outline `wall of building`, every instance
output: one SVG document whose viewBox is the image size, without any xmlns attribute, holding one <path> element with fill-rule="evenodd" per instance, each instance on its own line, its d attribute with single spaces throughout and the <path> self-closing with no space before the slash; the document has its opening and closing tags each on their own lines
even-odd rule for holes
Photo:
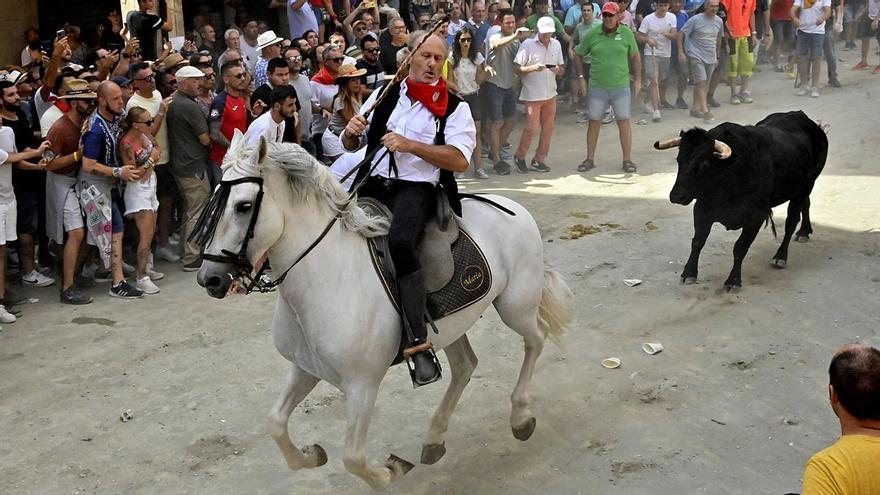
<svg viewBox="0 0 880 495">
<path fill-rule="evenodd" d="M 24 45 L 23 36 L 24 30 L 38 24 L 37 1 L 0 0 L 0 67 L 11 64 L 20 65 L 20 53 Z"/>
</svg>

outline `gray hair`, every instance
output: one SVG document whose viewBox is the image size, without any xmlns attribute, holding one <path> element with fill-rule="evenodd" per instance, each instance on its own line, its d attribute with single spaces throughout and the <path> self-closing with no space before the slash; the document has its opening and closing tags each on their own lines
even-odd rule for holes
<svg viewBox="0 0 880 495">
<path fill-rule="evenodd" d="M 238 29 L 232 28 L 225 30 L 224 36 L 224 40 L 228 40 L 233 33 L 238 33 L 241 37 L 241 33 Z"/>
</svg>

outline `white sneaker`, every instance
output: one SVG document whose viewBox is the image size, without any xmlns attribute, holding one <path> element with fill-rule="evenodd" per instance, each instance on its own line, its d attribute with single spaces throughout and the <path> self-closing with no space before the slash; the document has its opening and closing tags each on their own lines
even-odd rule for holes
<svg viewBox="0 0 880 495">
<path fill-rule="evenodd" d="M 147 276 L 142 278 L 138 278 L 136 282 L 136 288 L 138 289 L 146 294 L 155 294 L 161 291 L 152 281 L 149 276 Z"/>
<path fill-rule="evenodd" d="M 809 90 L 809 89 L 804 83 L 798 90 L 796 94 L 798 95 L 796 96 L 803 96 L 807 94 Z"/>
<path fill-rule="evenodd" d="M 157 247 L 154 252 L 155 257 L 171 262 L 176 262 L 180 260 L 179 256 L 173 252 L 169 245 L 164 247 Z"/>
<path fill-rule="evenodd" d="M 151 268 L 147 268 L 147 274 L 152 281 L 154 281 L 161 280 L 165 275 L 164 273 L 155 271 Z"/>
<path fill-rule="evenodd" d="M 645 103 L 644 106 L 644 112 L 650 114 L 652 114 L 655 110 L 652 105 L 653 104 L 647 103 Z"/>
<path fill-rule="evenodd" d="M 659 122 L 663 119 L 659 110 L 653 110 L 652 114 L 652 118 L 653 122 Z"/>
<path fill-rule="evenodd" d="M 39 287 L 45 287 L 53 285 L 55 283 L 55 279 L 46 276 L 35 270 L 30 273 L 22 276 L 22 281 L 24 285 Z"/>
<path fill-rule="evenodd" d="M 813 98 L 818 98 L 820 95 L 819 91 L 817 87 L 813 87 L 811 91 L 810 96 Z"/>
<path fill-rule="evenodd" d="M 3 305 L 0 305 L 0 323 L 12 323 L 17 320 L 16 316 L 8 312 Z"/>
</svg>

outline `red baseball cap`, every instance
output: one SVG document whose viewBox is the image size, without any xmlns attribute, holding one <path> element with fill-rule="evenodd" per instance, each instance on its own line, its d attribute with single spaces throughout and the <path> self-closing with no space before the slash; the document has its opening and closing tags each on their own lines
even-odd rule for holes
<svg viewBox="0 0 880 495">
<path fill-rule="evenodd" d="M 603 14 L 608 13 L 614 15 L 619 14 L 619 6 L 616 2 L 612 1 L 608 1 L 602 6 L 601 13 Z"/>
</svg>

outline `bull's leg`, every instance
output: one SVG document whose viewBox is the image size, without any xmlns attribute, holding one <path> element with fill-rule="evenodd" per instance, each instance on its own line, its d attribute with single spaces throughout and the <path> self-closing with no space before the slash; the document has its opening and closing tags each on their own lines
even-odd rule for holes
<svg viewBox="0 0 880 495">
<path fill-rule="evenodd" d="M 700 253 L 705 244 L 711 230 L 712 222 L 708 216 L 703 210 L 698 203 L 694 209 L 694 236 L 692 240 L 691 252 L 681 276 L 681 284 L 694 284 L 697 282 L 698 268 L 698 264 Z"/>
<path fill-rule="evenodd" d="M 421 459 L 422 464 L 435 464 L 445 453 L 445 438 L 450 418 L 477 364 L 477 359 L 465 334 L 443 349 L 447 356 L 452 376 L 446 392 L 433 415 L 429 431 L 422 450 Z"/>
<path fill-rule="evenodd" d="M 347 412 L 347 423 L 346 442 L 343 463 L 347 470 L 366 481 L 375 490 L 381 490 L 387 487 L 391 482 L 407 473 L 414 465 L 392 454 L 383 466 L 372 465 L 366 461 L 366 453 L 367 435 L 378 389 L 378 383 L 369 383 L 359 382 L 350 384 L 344 391 L 346 396 Z"/>
<path fill-rule="evenodd" d="M 288 420 L 294 408 L 308 395 L 318 382 L 317 378 L 307 373 L 293 364 L 289 372 L 285 389 L 270 412 L 268 418 L 268 430 L 281 451 L 288 465 L 292 469 L 311 468 L 323 465 L 328 461 L 323 448 L 316 444 L 299 449 L 292 443 L 288 431 Z"/>
<path fill-rule="evenodd" d="M 745 225 L 740 236 L 736 242 L 733 250 L 734 260 L 733 267 L 728 278 L 724 284 L 724 289 L 728 291 L 734 291 L 739 289 L 742 285 L 741 271 L 742 263 L 752 243 L 760 230 L 763 220 L 759 218 Z"/>
<path fill-rule="evenodd" d="M 802 208 L 802 220 L 801 227 L 798 231 L 795 237 L 795 242 L 808 242 L 810 234 L 813 232 L 809 214 L 810 202 L 809 196 L 807 197 Z"/>
<path fill-rule="evenodd" d="M 785 232 L 782 242 L 773 258 L 773 266 L 777 268 L 785 268 L 787 264 L 788 249 L 790 242 L 801 216 L 801 213 L 804 207 L 805 200 L 797 198 L 789 201 L 787 216 L 785 224 Z"/>
</svg>

